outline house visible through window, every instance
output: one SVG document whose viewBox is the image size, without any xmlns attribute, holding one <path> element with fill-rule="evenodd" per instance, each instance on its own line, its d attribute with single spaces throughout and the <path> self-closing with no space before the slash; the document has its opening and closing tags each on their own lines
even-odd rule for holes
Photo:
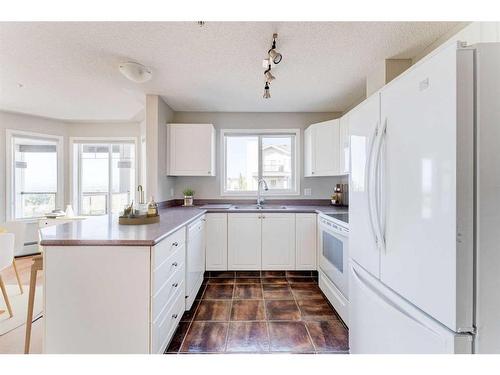
<svg viewBox="0 0 500 375">
<path fill-rule="evenodd" d="M 12 189 L 11 216 L 14 219 L 22 219 L 42 217 L 58 207 L 58 163 L 58 140 L 53 138 L 39 138 L 35 136 L 29 136 L 14 134 L 10 136 L 12 155 L 12 169 L 10 185 Z"/>
<path fill-rule="evenodd" d="M 136 166 L 135 143 L 78 143 L 74 145 L 77 158 L 78 184 L 77 193 L 78 197 L 77 208 L 80 215 L 101 215 L 109 213 L 119 213 L 125 206 L 131 202 L 134 196 L 135 188 Z"/>
<path fill-rule="evenodd" d="M 259 179 L 263 178 L 268 184 L 269 190 L 268 194 L 294 194 L 298 193 L 296 153 L 297 133 L 270 133 L 254 134 L 246 132 L 240 133 L 229 131 L 223 135 L 224 143 L 224 181 L 223 192 L 227 194 L 240 194 L 256 192 Z"/>
</svg>

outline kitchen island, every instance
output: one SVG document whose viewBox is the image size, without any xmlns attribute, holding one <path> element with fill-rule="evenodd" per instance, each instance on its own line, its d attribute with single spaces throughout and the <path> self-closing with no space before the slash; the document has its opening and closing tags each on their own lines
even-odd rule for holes
<svg viewBox="0 0 500 375">
<path fill-rule="evenodd" d="M 41 230 L 41 244 L 44 249 L 44 353 L 162 353 L 167 346 L 184 312 L 194 298 L 202 282 L 205 269 L 205 218 L 207 213 L 252 214 L 258 213 L 281 214 L 310 214 L 345 211 L 331 206 L 307 206 L 301 205 L 258 210 L 248 206 L 232 206 L 228 209 L 189 207 L 173 207 L 160 209 L 161 219 L 159 223 L 147 225 L 119 225 L 117 216 L 103 216 L 47 228 Z"/>
</svg>

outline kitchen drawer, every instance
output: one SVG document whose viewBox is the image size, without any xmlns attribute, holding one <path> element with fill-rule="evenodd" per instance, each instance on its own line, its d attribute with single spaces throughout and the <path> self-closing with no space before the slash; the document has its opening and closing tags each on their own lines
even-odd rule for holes
<svg viewBox="0 0 500 375">
<path fill-rule="evenodd" d="M 177 326 L 184 312 L 184 293 L 179 290 L 177 292 L 172 300 L 171 306 L 163 311 L 156 322 L 152 323 L 152 342 L 151 349 L 152 353 L 163 353 L 166 347 L 174 333 Z"/>
<path fill-rule="evenodd" d="M 152 297 L 152 315 L 153 321 L 156 321 L 161 314 L 163 310 L 168 309 L 167 305 L 170 303 L 174 295 L 176 295 L 177 291 L 181 290 L 182 294 L 185 295 L 185 286 L 184 282 L 185 274 L 184 264 L 181 264 L 178 270 L 172 274 L 172 275 L 159 289 Z"/>
<path fill-rule="evenodd" d="M 163 240 L 153 247 L 153 258 L 154 262 L 153 265 L 153 269 L 159 265 L 176 251 L 180 247 L 185 244 L 186 239 L 186 235 L 185 226 Z"/>
<path fill-rule="evenodd" d="M 152 295 L 155 295 L 165 282 L 168 279 L 185 263 L 185 245 L 182 245 L 169 257 L 159 265 L 156 268 L 153 272 L 153 280 Z"/>
</svg>

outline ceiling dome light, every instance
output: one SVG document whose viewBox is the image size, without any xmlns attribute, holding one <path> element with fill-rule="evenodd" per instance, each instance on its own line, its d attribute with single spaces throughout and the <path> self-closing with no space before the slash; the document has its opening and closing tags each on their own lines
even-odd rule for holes
<svg viewBox="0 0 500 375">
<path fill-rule="evenodd" d="M 266 81 L 265 88 L 263 96 L 264 99 L 268 99 L 271 98 L 269 87 L 268 81 L 267 83 Z"/>
<path fill-rule="evenodd" d="M 143 83 L 148 81 L 152 78 L 152 73 L 151 69 L 139 63 L 133 62 L 123 62 L 125 63 L 120 63 L 119 68 L 120 72 L 129 80 L 137 83 Z"/>
</svg>

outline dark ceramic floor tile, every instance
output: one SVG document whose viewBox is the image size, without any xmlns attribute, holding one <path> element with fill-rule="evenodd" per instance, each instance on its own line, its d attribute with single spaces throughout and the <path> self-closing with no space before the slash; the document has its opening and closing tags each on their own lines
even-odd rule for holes
<svg viewBox="0 0 500 375">
<path fill-rule="evenodd" d="M 269 322 L 269 330 L 271 345 L 271 351 L 286 352 L 313 352 L 314 348 L 311 342 L 305 326 L 303 322 Z"/>
<path fill-rule="evenodd" d="M 293 296 L 291 292 L 289 285 L 285 284 L 286 285 L 274 284 L 263 284 L 263 295 L 264 299 L 293 299 Z"/>
<path fill-rule="evenodd" d="M 209 285 L 207 286 L 204 294 L 203 295 L 203 299 L 232 299 L 233 293 L 234 285 L 229 285 L 220 284 L 216 285 Z"/>
<path fill-rule="evenodd" d="M 264 278 L 285 277 L 286 276 L 286 272 L 284 271 L 261 271 L 261 277 Z"/>
<path fill-rule="evenodd" d="M 261 278 L 262 284 L 278 284 L 287 285 L 288 283 L 287 279 L 283 277 L 277 277 L 273 278 Z"/>
<path fill-rule="evenodd" d="M 166 351 L 166 353 L 173 353 L 178 352 L 181 346 L 190 324 L 190 322 L 183 322 L 181 321 L 178 326 L 176 330 Z"/>
<path fill-rule="evenodd" d="M 306 324 L 313 342 L 317 351 L 324 352 L 343 352 L 348 351 L 349 347 L 348 342 L 348 330 L 338 321 L 308 321 Z"/>
<path fill-rule="evenodd" d="M 236 278 L 235 281 L 236 284 L 261 284 L 261 279 L 259 278 Z"/>
<path fill-rule="evenodd" d="M 219 284 L 233 284 L 235 283 L 235 279 L 233 278 L 210 278 L 208 282 L 208 285 Z"/>
<path fill-rule="evenodd" d="M 198 322 L 194 321 L 191 325 L 185 338 L 180 351 L 183 352 L 197 353 L 206 352 L 223 352 L 225 348 L 226 339 L 228 327 L 228 323 L 214 322 Z"/>
<path fill-rule="evenodd" d="M 211 271 L 210 270 L 209 277 L 214 278 L 234 278 L 235 276 L 235 272 L 233 271 Z"/>
<path fill-rule="evenodd" d="M 267 320 L 300 320 L 301 315 L 299 310 L 294 300 L 267 300 L 265 301 Z"/>
<path fill-rule="evenodd" d="M 291 284 L 317 284 L 317 282 L 311 277 L 287 277 L 288 282 Z"/>
<path fill-rule="evenodd" d="M 229 352 L 261 352 L 269 350 L 269 341 L 267 325 L 265 322 L 230 322 L 226 351 Z"/>
<path fill-rule="evenodd" d="M 191 321 L 193 318 L 197 308 L 200 302 L 200 300 L 195 300 L 190 310 L 184 312 L 183 316 L 181 318 L 181 322 Z"/>
<path fill-rule="evenodd" d="M 235 285 L 234 293 L 233 298 L 236 299 L 262 299 L 262 288 L 261 284 L 244 284 L 240 285 Z"/>
<path fill-rule="evenodd" d="M 260 278 L 260 271 L 236 271 L 236 278 Z"/>
<path fill-rule="evenodd" d="M 302 319 L 306 320 L 331 319 L 338 320 L 337 315 L 331 307 L 325 300 L 313 299 L 305 299 L 303 300 L 297 300 L 297 303 L 300 309 L 302 315 Z"/>
<path fill-rule="evenodd" d="M 233 300 L 232 306 L 231 317 L 231 321 L 243 321 L 262 320 L 266 319 L 264 311 L 264 300 Z"/>
<path fill-rule="evenodd" d="M 231 305 L 231 301 L 217 300 L 203 300 L 200 304 L 194 318 L 195 321 L 228 321 L 230 313 Z"/>
<path fill-rule="evenodd" d="M 311 271 L 286 271 L 286 277 L 310 277 L 312 276 Z"/>
<path fill-rule="evenodd" d="M 292 292 L 296 299 L 319 299 L 323 301 L 324 297 L 320 289 L 317 285 L 313 284 L 291 284 L 291 288 Z"/>
</svg>

